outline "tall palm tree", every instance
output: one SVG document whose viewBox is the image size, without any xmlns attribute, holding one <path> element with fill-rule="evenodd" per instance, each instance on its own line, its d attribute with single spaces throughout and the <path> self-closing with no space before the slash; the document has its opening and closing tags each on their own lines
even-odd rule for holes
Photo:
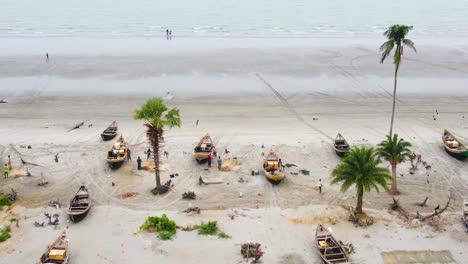
<svg viewBox="0 0 468 264">
<path fill-rule="evenodd" d="M 355 185 L 357 196 L 357 202 L 356 209 L 357 213 L 362 213 L 363 196 L 364 192 L 368 192 L 374 189 L 378 192 L 380 186 L 386 190 L 388 190 L 386 183 L 391 178 L 388 169 L 379 166 L 381 161 L 372 147 L 364 147 L 354 147 L 349 151 L 332 172 L 332 185 L 342 181 L 341 190 L 343 192 L 347 191 L 352 185 Z"/>
<path fill-rule="evenodd" d="M 394 118 L 395 114 L 396 95 L 397 83 L 397 77 L 403 54 L 404 46 L 408 47 L 412 49 L 416 52 L 416 49 L 412 40 L 406 38 L 406 36 L 413 27 L 412 26 L 402 25 L 397 24 L 392 26 L 388 30 L 384 32 L 384 36 L 386 36 L 388 40 L 381 45 L 380 50 L 382 53 L 382 57 L 380 63 L 383 63 L 387 57 L 396 46 L 393 58 L 394 56 L 393 62 L 395 65 L 394 80 L 393 103 L 390 130 L 389 134 L 392 135 L 393 131 Z"/>
<path fill-rule="evenodd" d="M 151 191 L 156 195 L 167 191 L 167 187 L 161 186 L 160 173 L 160 156 L 161 144 L 164 140 L 163 136 L 165 127 L 180 127 L 181 121 L 179 111 L 176 107 L 169 110 L 161 98 L 152 98 L 147 100 L 145 104 L 139 109 L 136 108 L 134 118 L 137 120 L 144 120 L 147 130 L 146 134 L 153 149 L 155 169 L 156 187 Z"/>
<path fill-rule="evenodd" d="M 411 143 L 408 142 L 401 138 L 398 138 L 398 134 L 394 134 L 393 136 L 387 135 L 386 137 L 387 139 L 378 144 L 377 150 L 377 154 L 382 158 L 390 163 L 391 167 L 392 175 L 392 186 L 390 190 L 390 194 L 394 195 L 398 194 L 396 174 L 397 164 L 401 163 L 410 158 L 412 154 L 411 148 Z"/>
</svg>

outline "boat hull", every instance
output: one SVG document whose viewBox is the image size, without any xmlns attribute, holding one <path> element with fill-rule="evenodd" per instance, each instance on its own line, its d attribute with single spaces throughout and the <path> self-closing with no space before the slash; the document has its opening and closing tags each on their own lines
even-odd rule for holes
<svg viewBox="0 0 468 264">
<path fill-rule="evenodd" d="M 345 155 L 348 151 L 349 150 L 344 151 L 335 149 L 336 154 L 341 158 L 345 156 Z"/>
<path fill-rule="evenodd" d="M 103 141 L 107 141 L 111 140 L 116 137 L 117 133 L 115 134 L 101 134 L 101 137 Z"/>
<path fill-rule="evenodd" d="M 208 157 L 208 154 L 209 156 L 210 152 L 194 152 L 193 157 L 194 155 L 195 160 L 199 163 L 203 163 L 201 162 L 207 161 Z"/>
<path fill-rule="evenodd" d="M 464 152 L 458 153 L 459 152 L 454 152 L 447 149 L 448 148 L 444 146 L 444 148 L 449 155 L 457 159 L 462 161 L 466 159 L 467 157 L 468 159 L 468 153 Z"/>
<path fill-rule="evenodd" d="M 77 223 L 83 220 L 88 214 L 90 210 L 90 208 L 87 209 L 87 210 L 81 213 L 77 214 L 69 214 L 69 217 L 72 222 Z"/>
<path fill-rule="evenodd" d="M 125 160 L 126 159 L 119 161 L 108 161 L 108 164 L 111 169 L 117 169 L 121 167 Z"/>
<path fill-rule="evenodd" d="M 263 171 L 266 178 L 270 183 L 274 185 L 279 185 L 277 184 L 281 183 L 285 176 L 284 172 L 280 172 L 276 171 L 272 176 L 271 172 L 268 172 L 264 169 Z"/>
</svg>

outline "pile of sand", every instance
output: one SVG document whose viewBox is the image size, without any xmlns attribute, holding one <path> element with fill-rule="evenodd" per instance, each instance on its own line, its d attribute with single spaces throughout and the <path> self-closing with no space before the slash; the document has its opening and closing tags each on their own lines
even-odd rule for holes
<svg viewBox="0 0 468 264">
<path fill-rule="evenodd" d="M 221 171 L 222 171 L 226 172 L 235 170 L 239 168 L 241 164 L 241 162 L 239 160 L 235 159 L 231 159 L 223 161 L 221 167 Z"/>
</svg>

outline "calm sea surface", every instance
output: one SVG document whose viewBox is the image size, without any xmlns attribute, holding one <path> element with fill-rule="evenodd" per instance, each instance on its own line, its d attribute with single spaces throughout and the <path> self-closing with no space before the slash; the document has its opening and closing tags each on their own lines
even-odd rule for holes
<svg viewBox="0 0 468 264">
<path fill-rule="evenodd" d="M 173 35 L 195 37 L 215 36 L 238 37 L 306 37 L 329 36 L 373 36 L 382 33 L 390 24 L 401 23 L 413 25 L 415 30 L 411 34 L 426 36 L 468 36 L 468 0 L 394 0 L 390 1 L 372 0 L 169 0 L 165 1 L 161 0 L 0 0 L 0 37 L 114 37 L 149 37 L 162 34 L 168 28 L 173 29 Z"/>
</svg>

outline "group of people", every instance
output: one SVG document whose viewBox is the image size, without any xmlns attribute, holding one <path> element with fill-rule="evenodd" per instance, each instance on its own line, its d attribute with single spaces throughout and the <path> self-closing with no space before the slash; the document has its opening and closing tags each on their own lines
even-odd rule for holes
<svg viewBox="0 0 468 264">
<path fill-rule="evenodd" d="M 218 170 L 221 170 L 222 162 L 221 155 L 218 155 L 215 145 L 214 147 L 213 145 L 212 150 L 208 155 L 207 158 L 207 163 L 209 168 L 211 168 L 212 160 L 213 160 L 213 156 L 216 157 L 218 157 L 217 162 Z M 229 154 L 230 153 L 227 148 L 226 150 L 225 148 L 224 153 L 225 156 Z"/>
<path fill-rule="evenodd" d="M 172 30 L 166 29 L 166 38 L 167 40 L 171 40 L 172 38 Z"/>
</svg>

